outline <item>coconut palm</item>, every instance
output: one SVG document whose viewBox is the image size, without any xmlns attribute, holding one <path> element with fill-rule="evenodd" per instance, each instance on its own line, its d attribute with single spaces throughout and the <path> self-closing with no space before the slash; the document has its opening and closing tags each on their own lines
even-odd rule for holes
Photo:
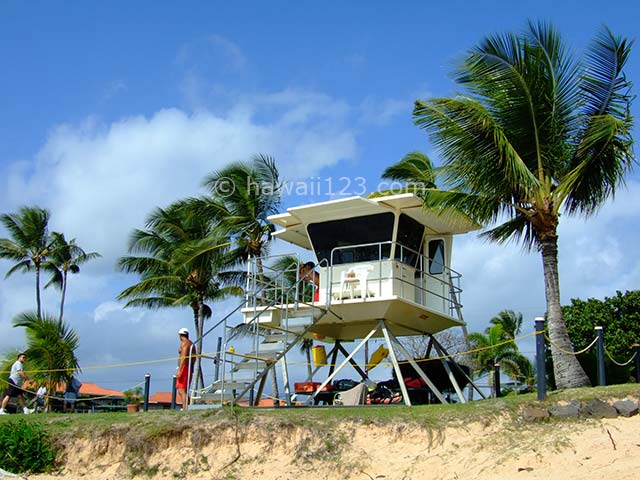
<svg viewBox="0 0 640 480">
<path fill-rule="evenodd" d="M 485 333 L 473 332 L 469 334 L 469 340 L 473 349 L 481 349 L 473 355 L 473 361 L 475 368 L 474 375 L 479 376 L 492 373 L 495 363 L 500 363 L 501 369 L 504 374 L 514 379 L 520 378 L 523 373 L 523 366 L 530 365 L 530 361 L 519 352 L 517 346 L 503 329 L 501 325 L 494 325 L 487 329 Z M 524 367 L 525 373 L 530 371 Z"/>
<path fill-rule="evenodd" d="M 12 238 L 10 239 L 4 238 L 0 239 L 0 258 L 17 262 L 6 272 L 6 278 L 19 270 L 23 272 L 30 271 L 35 271 L 36 277 L 36 297 L 37 315 L 41 315 L 41 304 L 40 275 L 43 264 L 51 252 L 51 240 L 48 233 L 49 211 L 39 207 L 21 207 L 17 213 L 6 214 L 0 215 L 0 221 L 8 231 Z"/>
<path fill-rule="evenodd" d="M 298 280 L 298 271 L 299 261 L 296 256 L 289 255 L 285 255 L 278 258 L 270 267 L 273 272 L 282 277 L 279 283 L 285 291 L 292 289 Z M 307 367 L 308 378 L 312 380 L 313 371 L 311 355 L 313 344 L 313 339 L 307 338 L 303 338 L 300 344 L 300 352 L 305 354 Z M 301 289 L 299 293 L 299 298 L 303 301 L 311 301 L 313 294 L 313 290 L 304 290 L 304 285 L 300 285 Z"/>
<path fill-rule="evenodd" d="M 236 162 L 212 173 L 205 178 L 204 185 L 212 195 L 206 204 L 211 216 L 221 219 L 223 224 L 235 240 L 244 258 L 252 257 L 259 258 L 267 253 L 268 245 L 275 227 L 267 220 L 268 216 L 277 213 L 281 198 L 281 182 L 274 158 L 260 154 L 253 157 L 250 162 Z"/>
<path fill-rule="evenodd" d="M 489 321 L 493 325 L 500 325 L 505 335 L 509 338 L 514 339 L 520 333 L 523 320 L 522 313 L 511 310 L 504 310 L 500 312 Z"/>
<path fill-rule="evenodd" d="M 436 180 L 434 168 L 428 156 L 419 151 L 414 151 L 407 154 L 397 163 L 385 169 L 383 176 L 385 178 L 405 184 L 405 187 L 400 189 L 400 192 L 395 188 L 376 192 L 370 195 L 375 197 L 401 193 L 405 193 L 412 192 L 417 193 L 426 188 L 436 188 Z"/>
<path fill-rule="evenodd" d="M 101 257 L 100 253 L 94 252 L 87 253 L 77 244 L 75 239 L 67 241 L 63 233 L 54 232 L 51 234 L 52 244 L 52 250 L 49 259 L 44 266 L 47 271 L 51 272 L 51 278 L 47 284 L 45 284 L 45 289 L 53 285 L 61 290 L 61 294 L 59 320 L 62 320 L 67 289 L 68 273 L 76 274 L 80 272 L 80 265 L 90 260 Z"/>
<path fill-rule="evenodd" d="M 589 381 L 574 355 L 562 353 L 573 349 L 561 312 L 558 272 L 557 231 L 560 213 L 591 215 L 619 188 L 632 164 L 632 128 L 630 83 L 622 72 L 630 52 L 631 43 L 604 28 L 594 40 L 580 64 L 570 55 L 560 35 L 547 24 L 530 22 L 527 30 L 521 35 L 510 34 L 488 37 L 470 51 L 455 73 L 455 80 L 468 91 L 466 96 L 416 101 L 414 113 L 415 124 L 426 130 L 443 157 L 444 165 L 437 173 L 449 190 L 426 190 L 422 193 L 427 208 L 453 208 L 466 213 L 481 224 L 499 224 L 484 234 L 485 238 L 501 243 L 510 240 L 521 240 L 525 248 L 534 248 L 542 254 L 549 334 L 553 345 L 554 372 L 559 388 L 589 385 Z"/>
<path fill-rule="evenodd" d="M 235 243 L 240 254 L 245 260 L 251 257 L 255 259 L 259 281 L 264 284 L 262 257 L 267 253 L 274 227 L 267 219 L 268 215 L 277 214 L 281 199 L 282 187 L 277 167 L 274 159 L 268 155 L 258 154 L 248 162 L 235 162 L 222 169 L 213 172 L 205 178 L 204 185 L 209 191 L 210 197 L 200 202 L 199 208 L 203 215 L 221 219 L 221 223 Z M 272 387 L 275 399 L 279 398 L 279 391 L 274 367 Z M 278 400 L 274 400 L 274 404 L 279 404 Z"/>
<path fill-rule="evenodd" d="M 185 202 L 177 202 L 165 209 L 157 208 L 147 219 L 147 230 L 134 230 L 129 242 L 129 252 L 135 255 L 121 257 L 118 261 L 118 269 L 128 273 L 138 273 L 141 277 L 141 281 L 121 292 L 117 299 L 127 300 L 125 307 L 140 306 L 151 308 L 180 307 L 188 306 L 192 308 L 196 337 L 201 340 L 205 321 L 212 316 L 212 308 L 204 302 L 218 301 L 234 295 L 242 295 L 243 291 L 240 285 L 244 277 L 242 272 L 224 270 L 237 262 L 237 256 L 229 247 L 229 242 L 220 236 L 213 221 L 189 211 Z M 200 366 L 200 356 L 196 364 L 196 370 L 199 374 L 196 387 L 203 385 Z"/>
<path fill-rule="evenodd" d="M 16 316 L 13 321 L 13 327 L 24 327 L 26 336 L 27 348 L 25 352 L 29 361 L 29 370 L 35 371 L 31 375 L 37 384 L 46 383 L 47 391 L 53 394 L 58 383 L 67 381 L 72 375 L 80 370 L 78 361 L 75 352 L 79 345 L 79 338 L 76 332 L 64 322 L 46 314 L 39 315 L 33 312 L 26 312 Z"/>
</svg>

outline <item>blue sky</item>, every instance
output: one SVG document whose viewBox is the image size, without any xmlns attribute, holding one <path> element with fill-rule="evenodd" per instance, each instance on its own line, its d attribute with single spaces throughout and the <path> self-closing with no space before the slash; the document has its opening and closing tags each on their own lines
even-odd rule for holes
<svg viewBox="0 0 640 480">
<path fill-rule="evenodd" d="M 212 170 L 259 152 L 273 154 L 288 181 L 319 181 L 323 189 L 313 200 L 329 199 L 328 182 L 347 193 L 376 190 L 382 170 L 408 152 L 419 148 L 438 160 L 424 133 L 410 122 L 414 99 L 454 94 L 455 88 L 448 75 L 453 61 L 487 34 L 521 30 L 528 18 L 549 20 L 559 29 L 577 54 L 604 23 L 617 34 L 636 38 L 640 6 L 630 1 L 619 2 L 605 13 L 596 2 L 419 2 L 245 2 L 239 6 L 226 2 L 68 2 L 64 3 L 7 1 L 0 4 L 0 57 L 4 61 L 0 82 L 0 212 L 10 212 L 25 204 L 45 206 L 52 211 L 51 227 L 77 239 L 87 250 L 99 251 L 104 258 L 86 266 L 70 285 L 67 319 L 81 334 L 80 360 L 83 367 L 171 357 L 175 355 L 177 328 L 192 323 L 188 312 L 122 310 L 114 297 L 134 279 L 114 272 L 115 258 L 125 253 L 127 234 L 141 224 L 151 209 L 200 192 L 200 180 Z M 640 266 L 636 244 L 640 190 L 637 173 L 630 176 L 627 188 L 593 220 L 562 218 L 560 234 L 560 272 L 563 303 L 574 297 L 602 297 L 639 286 Z M 537 255 L 524 255 L 516 245 L 505 248 L 484 244 L 471 235 L 456 240 L 453 267 L 463 273 L 465 315 L 472 329 L 484 329 L 490 316 L 507 307 L 523 312 L 529 333 L 534 317 L 545 313 L 541 263 Z M 0 281 L 0 352 L 24 344 L 23 332 L 10 326 L 14 314 L 33 308 L 32 276 L 18 275 Z M 85 369 L 82 378 L 122 389 L 143 376 L 144 368 L 123 370 Z M 626 71 L 633 81 L 640 81 L 636 48 Z M 168 379 L 167 366 L 151 366 L 153 378 Z M 310 198 L 292 195 L 285 199 L 285 207 L 306 203 Z M 47 291 L 45 301 L 49 311 L 56 309 L 56 293 Z M 0 272 L 9 264 L 0 262 Z"/>
</svg>

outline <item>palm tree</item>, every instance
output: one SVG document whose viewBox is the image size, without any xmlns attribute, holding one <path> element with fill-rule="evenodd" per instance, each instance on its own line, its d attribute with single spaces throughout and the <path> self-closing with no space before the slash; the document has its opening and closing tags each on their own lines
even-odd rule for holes
<svg viewBox="0 0 640 480">
<path fill-rule="evenodd" d="M 278 258 L 269 268 L 278 274 L 283 275 L 280 284 L 285 291 L 289 290 L 295 285 L 298 280 L 298 269 L 299 261 L 296 256 L 289 255 L 285 255 Z M 308 378 L 312 381 L 313 370 L 311 354 L 313 346 L 313 339 L 304 337 L 300 343 L 300 352 L 305 354 L 307 367 Z M 303 301 L 311 301 L 313 294 L 312 290 L 306 291 L 303 285 L 300 285 L 299 299 Z"/>
<path fill-rule="evenodd" d="M 474 354 L 473 362 L 475 365 L 475 375 L 478 376 L 492 373 L 495 363 L 499 363 L 504 374 L 512 378 L 517 379 L 522 376 L 523 368 L 528 372 L 525 365 L 530 365 L 530 361 L 519 352 L 517 346 L 503 329 L 501 325 L 494 325 L 487 329 L 485 334 L 477 332 L 473 332 L 469 334 L 469 340 L 473 349 L 482 349 Z"/>
<path fill-rule="evenodd" d="M 23 207 L 16 213 L 0 215 L 0 221 L 9 232 L 13 239 L 0 238 L 0 257 L 17 262 L 6 272 L 6 278 L 18 270 L 25 272 L 34 270 L 36 275 L 36 296 L 37 316 L 41 314 L 40 274 L 42 266 L 51 252 L 51 240 L 48 234 L 49 211 L 39 207 Z"/>
<path fill-rule="evenodd" d="M 205 178 L 204 185 L 210 192 L 210 197 L 202 202 L 199 208 L 203 210 L 203 214 L 215 218 L 219 218 L 223 227 L 234 241 L 242 259 L 254 258 L 260 283 L 264 282 L 262 258 L 268 251 L 268 245 L 275 227 L 267 220 L 268 216 L 277 213 L 281 200 L 282 186 L 275 160 L 268 155 L 258 154 L 252 158 L 250 162 L 235 162 L 220 170 L 215 171 Z M 273 381 L 274 405 L 278 404 L 279 392 L 275 368 L 272 375 Z"/>
<path fill-rule="evenodd" d="M 59 319 L 61 321 L 63 317 L 64 307 L 67 288 L 67 281 L 68 273 L 77 274 L 80 270 L 79 265 L 91 260 L 102 256 L 96 252 L 87 253 L 76 243 L 75 239 L 67 241 L 63 233 L 53 232 L 51 235 L 53 248 L 49 259 L 44 266 L 45 269 L 51 272 L 51 278 L 47 284 L 45 284 L 45 289 L 53 285 L 61 290 L 61 295 Z"/>
<path fill-rule="evenodd" d="M 258 154 L 249 162 L 236 162 L 220 170 L 214 172 L 205 178 L 204 185 L 209 191 L 211 195 L 206 207 L 212 216 L 221 219 L 223 224 L 235 240 L 245 260 L 251 256 L 258 259 L 266 253 L 274 226 L 267 220 L 268 216 L 277 213 L 281 200 L 282 188 L 278 170 L 274 159 L 266 155 Z"/>
<path fill-rule="evenodd" d="M 431 161 L 428 156 L 419 151 L 414 151 L 407 154 L 397 163 L 387 168 L 384 172 L 383 176 L 388 179 L 400 182 L 404 182 L 407 185 L 398 192 L 396 188 L 375 192 L 370 196 L 374 197 L 400 193 L 404 193 L 413 192 L 417 193 L 426 188 L 436 188 L 436 175 Z"/>
<path fill-rule="evenodd" d="M 481 224 L 501 223 L 483 234 L 487 239 L 501 243 L 510 240 L 521 240 L 525 248 L 534 248 L 542 254 L 549 334 L 552 342 L 559 348 L 553 349 L 554 371 L 558 387 L 565 388 L 589 385 L 589 381 L 574 355 L 562 353 L 573 348 L 561 312 L 558 272 L 557 229 L 561 211 L 570 214 L 592 215 L 614 193 L 632 164 L 632 128 L 630 83 L 622 72 L 630 52 L 631 42 L 615 36 L 606 28 L 595 38 L 581 64 L 574 61 L 558 33 L 548 25 L 530 22 L 527 31 L 521 35 L 510 34 L 488 37 L 470 51 L 455 73 L 455 80 L 467 89 L 468 95 L 451 98 L 438 98 L 415 102 L 414 122 L 429 133 L 431 139 L 443 155 L 444 165 L 439 171 L 448 190 L 424 190 L 422 194 L 427 208 L 454 208 L 467 214 Z"/>
<path fill-rule="evenodd" d="M 513 339 L 520 333 L 523 320 L 522 313 L 511 310 L 504 310 L 500 312 L 489 321 L 493 325 L 500 325 L 504 333 L 508 338 Z"/>
<path fill-rule="evenodd" d="M 121 292 L 117 299 L 128 300 L 125 306 L 143 306 L 149 308 L 182 307 L 187 306 L 192 309 L 197 339 L 201 339 L 205 320 L 212 316 L 212 308 L 204 302 L 221 300 L 233 295 L 242 295 L 243 291 L 240 285 L 244 277 L 242 272 L 223 270 L 237 262 L 237 255 L 229 249 L 229 242 L 220 236 L 213 222 L 188 210 L 188 202 L 177 202 L 165 209 L 158 208 L 147 219 L 147 230 L 134 230 L 129 242 L 129 252 L 135 255 L 121 257 L 118 261 L 118 269 L 128 273 L 138 273 L 141 277 L 141 281 Z M 196 386 L 203 385 L 199 356 L 196 365 L 196 370 L 199 374 Z"/>
<path fill-rule="evenodd" d="M 38 384 L 43 383 L 47 384 L 47 391 L 53 396 L 57 383 L 68 381 L 71 376 L 80 370 L 78 361 L 75 352 L 79 345 L 79 338 L 76 332 L 64 322 L 46 314 L 39 315 L 29 311 L 16 316 L 13 321 L 13 327 L 24 327 L 27 341 L 26 353 L 29 360 L 29 369 L 35 372 L 31 375 Z"/>
</svg>

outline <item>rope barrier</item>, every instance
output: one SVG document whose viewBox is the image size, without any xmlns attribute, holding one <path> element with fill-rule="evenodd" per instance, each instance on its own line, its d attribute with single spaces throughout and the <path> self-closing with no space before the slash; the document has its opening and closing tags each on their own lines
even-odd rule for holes
<svg viewBox="0 0 640 480">
<path fill-rule="evenodd" d="M 569 355 L 578 355 L 584 353 L 590 349 L 596 343 L 598 338 L 596 337 L 588 346 L 581 350 L 576 352 L 564 350 L 564 349 L 558 346 L 545 334 L 545 338 L 553 348 L 562 353 Z"/>
<path fill-rule="evenodd" d="M 104 396 L 87 397 L 77 398 L 76 401 L 93 401 L 102 399 L 107 398 L 113 397 L 116 395 L 102 395 Z M 66 399 L 63 397 L 58 397 L 54 395 L 44 394 L 42 398 L 64 401 Z M 24 393 L 28 393 L 30 394 L 37 395 L 38 392 L 19 387 Z M 142 381 L 124 390 L 134 389 L 141 386 L 146 382 Z M 0 382 L 7 385 L 10 383 L 0 377 Z"/>
<path fill-rule="evenodd" d="M 82 370 L 118 368 L 162 363 L 167 362 L 174 362 L 180 359 L 180 357 L 173 357 L 162 359 L 141 361 L 107 365 L 97 365 L 82 367 Z M 75 368 L 52 369 L 30 370 L 22 370 L 26 373 L 31 374 L 45 373 L 66 372 L 76 372 Z M 214 352 L 204 353 L 193 355 L 194 357 L 213 358 L 222 352 Z M 8 371 L 0 371 L 0 375 L 8 374 L 11 372 L 7 370 Z"/>
<path fill-rule="evenodd" d="M 540 333 L 536 331 L 513 339 L 507 339 L 494 345 L 476 348 L 468 351 L 425 359 L 421 359 L 420 362 L 429 361 L 442 360 L 470 354 L 492 349 L 506 344 L 515 342 Z M 177 361 L 181 357 L 172 357 L 161 359 L 140 361 L 107 365 L 94 365 L 81 368 L 84 370 L 103 369 L 116 368 L 122 368 L 134 366 L 146 365 Z M 233 355 L 252 360 L 267 362 L 273 361 L 274 359 L 242 354 L 237 352 L 232 352 L 228 351 L 226 354 Z M 24 370 L 25 373 L 34 374 L 43 373 L 72 372 L 76 369 L 43 369 L 41 370 Z M 219 357 L 222 352 L 218 351 L 201 353 L 194 356 L 214 360 Z M 289 362 L 290 364 L 303 365 L 309 365 L 309 362 Z M 8 371 L 0 371 L 0 374 L 6 374 L 11 373 Z M 410 363 L 409 361 L 403 361 L 398 364 L 405 364 Z M 381 363 L 381 365 L 391 365 L 391 363 Z M 335 365 L 326 364 L 330 367 Z"/>
<path fill-rule="evenodd" d="M 607 355 L 612 362 L 617 365 L 623 367 L 629 365 L 635 358 L 638 352 L 634 352 L 634 353 L 628 361 L 624 363 L 620 363 L 616 361 L 607 349 L 605 348 L 604 350 Z"/>
</svg>

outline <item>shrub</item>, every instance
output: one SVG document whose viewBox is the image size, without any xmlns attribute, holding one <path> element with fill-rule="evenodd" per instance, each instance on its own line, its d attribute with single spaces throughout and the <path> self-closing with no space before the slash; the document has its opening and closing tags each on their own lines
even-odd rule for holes
<svg viewBox="0 0 640 480">
<path fill-rule="evenodd" d="M 36 422 L 20 419 L 0 422 L 0 445 L 2 449 L 2 455 L 0 455 L 0 468 L 15 473 L 22 473 L 27 472 L 38 473 L 50 470 L 54 464 L 55 456 L 49 437 L 42 425 Z"/>
</svg>

